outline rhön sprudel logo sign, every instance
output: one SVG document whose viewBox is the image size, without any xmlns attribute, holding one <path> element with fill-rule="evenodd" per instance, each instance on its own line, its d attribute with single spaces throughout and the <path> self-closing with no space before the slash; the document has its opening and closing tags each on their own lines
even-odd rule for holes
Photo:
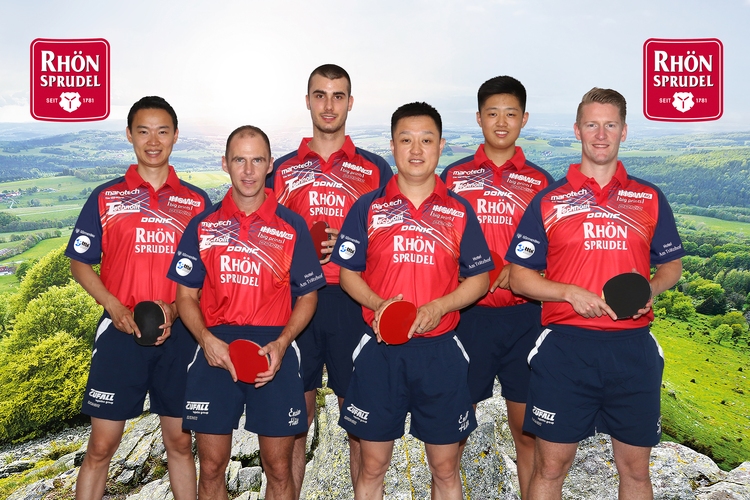
<svg viewBox="0 0 750 500">
<path fill-rule="evenodd" d="M 643 45 L 644 75 L 644 115 L 651 120 L 679 122 L 714 121 L 723 115 L 723 45 L 719 39 L 649 39 Z"/>
<path fill-rule="evenodd" d="M 110 112 L 110 45 L 105 39 L 35 39 L 31 44 L 30 50 L 31 54 L 31 114 L 36 120 L 67 122 L 96 121 L 106 119 Z"/>
</svg>

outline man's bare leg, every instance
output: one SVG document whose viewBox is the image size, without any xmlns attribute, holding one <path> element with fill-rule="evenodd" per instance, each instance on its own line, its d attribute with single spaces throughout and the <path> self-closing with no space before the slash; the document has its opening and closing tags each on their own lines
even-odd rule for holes
<svg viewBox="0 0 750 500">
<path fill-rule="evenodd" d="M 560 500 L 562 495 L 562 486 L 567 473 L 575 457 L 578 443 L 555 443 L 543 440 L 537 437 L 535 441 L 534 465 L 528 491 L 529 498 L 536 500 Z"/>
<path fill-rule="evenodd" d="M 517 459 L 516 460 L 519 484 L 521 492 L 521 498 L 528 499 L 528 490 L 534 464 L 535 436 L 531 434 L 523 432 L 522 428 L 523 424 L 526 406 L 525 403 L 514 402 L 506 400 L 509 427 L 514 441 Z"/>
<path fill-rule="evenodd" d="M 350 433 L 347 433 L 349 445 L 350 457 L 350 474 L 353 487 L 356 484 L 357 478 L 361 464 L 361 450 L 360 439 Z M 339 410 L 341 410 L 344 402 L 344 398 L 338 397 Z"/>
<path fill-rule="evenodd" d="M 190 431 L 182 430 L 182 419 L 176 417 L 160 416 L 163 440 L 166 449 L 170 483 L 175 500 L 195 500 L 197 491 L 195 463 L 192 451 L 192 437 Z"/>
<path fill-rule="evenodd" d="M 428 462 L 432 476 L 431 498 L 434 500 L 460 500 L 463 498 L 462 491 L 462 483 L 459 469 L 461 454 L 463 448 L 460 443 L 443 445 L 425 444 L 425 448 Z"/>
<path fill-rule="evenodd" d="M 292 470 L 297 499 L 300 497 L 302 484 L 304 479 L 306 464 L 306 446 L 308 431 L 295 436 L 292 454 Z M 313 422 L 316 409 L 316 403 L 317 389 L 305 392 L 305 399 L 308 422 L 308 430 Z"/>
<path fill-rule="evenodd" d="M 125 421 L 114 421 L 91 417 L 91 432 L 84 460 L 79 471 L 76 486 L 76 500 L 100 500 L 104 494 L 110 461 L 119 446 L 123 433 Z"/>
<path fill-rule="evenodd" d="M 629 445 L 612 438 L 611 440 L 613 449 L 614 457 L 620 479 L 618 494 L 618 498 L 623 499 L 637 499 L 649 500 L 653 499 L 653 490 L 649 472 L 649 464 L 651 448 Z"/>
<path fill-rule="evenodd" d="M 228 497 L 225 478 L 226 469 L 230 459 L 232 434 L 214 434 L 196 433 L 200 466 L 200 472 L 198 486 L 198 497 L 202 500 L 227 500 Z"/>
<path fill-rule="evenodd" d="M 355 497 L 358 500 L 380 500 L 383 498 L 384 478 L 391 461 L 394 443 L 393 441 L 380 442 L 360 440 L 361 456 L 361 463 L 359 472 L 357 476 L 357 482 L 354 487 Z"/>
</svg>

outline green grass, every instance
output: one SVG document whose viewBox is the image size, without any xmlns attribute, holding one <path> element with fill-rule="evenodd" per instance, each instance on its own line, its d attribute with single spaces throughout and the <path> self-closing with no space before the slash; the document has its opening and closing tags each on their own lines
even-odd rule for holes
<svg viewBox="0 0 750 500">
<path fill-rule="evenodd" d="M 38 243 L 33 247 L 22 253 L 4 260 L 0 260 L 0 263 L 17 262 L 15 261 L 22 262 L 31 259 L 39 259 L 51 251 L 67 243 L 70 237 L 71 231 L 69 230 L 62 230 L 63 236 L 56 238 L 49 238 Z"/>
<path fill-rule="evenodd" d="M 711 329 L 705 325 L 706 316 L 700 316 L 690 323 L 662 317 L 654 323 L 652 330 L 664 350 L 666 359 L 662 393 L 662 426 L 665 438 L 685 444 L 709 456 L 724 470 L 730 470 L 744 461 L 750 460 L 750 385 L 747 378 L 750 373 L 750 351 L 747 347 L 739 348 L 716 344 L 707 333 Z"/>
<path fill-rule="evenodd" d="M 682 218 L 686 220 L 695 222 L 699 229 L 703 226 L 708 229 L 715 231 L 724 233 L 726 232 L 750 234 L 750 223 L 734 221 L 729 221 L 708 217 L 695 215 L 681 214 L 676 214 L 676 218 Z"/>
</svg>

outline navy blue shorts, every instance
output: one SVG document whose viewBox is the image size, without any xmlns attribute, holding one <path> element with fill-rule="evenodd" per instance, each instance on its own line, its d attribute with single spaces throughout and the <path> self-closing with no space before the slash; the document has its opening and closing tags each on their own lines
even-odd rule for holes
<svg viewBox="0 0 750 500">
<path fill-rule="evenodd" d="M 526 403 L 531 372 L 526 359 L 541 331 L 541 307 L 534 303 L 524 303 L 518 305 L 498 308 L 478 306 L 471 307 L 461 312 L 461 318 L 456 331 L 470 358 L 468 381 L 472 402 L 476 404 L 491 397 L 495 376 L 500 380 L 502 395 L 507 400 L 520 403 Z"/>
<path fill-rule="evenodd" d="M 98 418 L 119 421 L 136 417 L 142 413 L 146 392 L 150 397 L 150 412 L 164 416 L 181 417 L 187 376 L 187 366 L 194 353 L 197 343 L 178 318 L 173 324 L 170 337 L 160 346 L 141 346 L 135 342 L 132 335 L 124 333 L 114 327 L 106 312 L 100 320 L 96 334 L 89 375 L 82 405 L 82 413 Z"/>
<path fill-rule="evenodd" d="M 547 441 L 563 443 L 577 442 L 598 432 L 610 434 L 614 438 L 629 445 L 647 447 L 658 444 L 661 436 L 660 391 L 664 362 L 662 349 L 647 327 L 623 331 L 596 331 L 561 325 L 551 325 L 543 331 L 529 357 L 532 374 L 523 429 Z"/>
<path fill-rule="evenodd" d="M 405 344 L 391 346 L 377 342 L 369 329 L 362 337 L 355 353 L 353 376 L 341 412 L 339 425 L 355 436 L 370 441 L 391 441 L 403 436 L 406 413 L 411 412 L 410 434 L 428 444 L 449 444 L 459 442 L 469 435 L 477 425 L 466 381 L 469 360 L 458 337 L 452 331 L 434 338 L 413 338 Z"/>
<path fill-rule="evenodd" d="M 322 373 L 324 362 L 329 376 L 327 384 L 340 398 L 345 396 L 353 369 L 352 354 L 360 339 L 360 335 L 365 327 L 361 306 L 348 295 L 337 285 L 328 285 L 318 291 L 318 299 L 317 310 L 310 323 L 295 339 L 302 355 L 302 369 L 305 391 L 309 391 L 322 387 Z"/>
<path fill-rule="evenodd" d="M 307 419 L 302 381 L 300 373 L 299 354 L 296 344 L 292 341 L 283 358 L 281 366 L 272 381 L 257 389 L 251 384 L 233 381 L 228 370 L 209 366 L 200 347 L 196 349 L 194 359 L 189 365 L 187 387 L 184 400 L 183 427 L 197 432 L 211 434 L 229 434 L 237 427 L 244 409 L 246 414 L 245 429 L 259 435 L 276 437 L 296 435 L 307 430 Z M 237 339 L 249 339 L 262 346 L 277 338 L 283 327 L 222 326 L 208 328 L 216 337 L 228 343 Z"/>
</svg>

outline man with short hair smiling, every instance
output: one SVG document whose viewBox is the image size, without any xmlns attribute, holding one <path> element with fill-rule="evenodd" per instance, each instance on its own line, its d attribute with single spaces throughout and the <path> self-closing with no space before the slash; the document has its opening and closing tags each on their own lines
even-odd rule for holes
<svg viewBox="0 0 750 500">
<path fill-rule="evenodd" d="M 384 477 L 390 463 L 394 440 L 403 435 L 406 413 L 411 412 L 411 434 L 424 442 L 432 477 L 432 493 L 434 499 L 459 499 L 462 495 L 462 483 L 459 471 L 461 444 L 477 425 L 467 385 L 468 358 L 453 330 L 458 322 L 458 310 L 472 303 L 487 292 L 488 284 L 487 272 L 492 266 L 488 248 L 475 214 L 468 202 L 450 192 L 435 173 L 444 144 L 440 114 L 427 103 L 409 103 L 397 109 L 391 120 L 391 148 L 399 172 L 387 185 L 363 196 L 354 204 L 342 227 L 332 261 L 341 266 L 341 287 L 362 305 L 362 314 L 367 325 L 355 352 L 354 369 L 339 422 L 350 433 L 361 438 L 362 461 L 355 486 L 355 497 L 359 499 L 382 498 Z M 406 344 L 390 345 L 381 342 L 378 320 L 386 305 L 401 299 L 410 301 L 419 307 Z M 466 277 L 460 284 L 458 275 Z"/>
<path fill-rule="evenodd" d="M 136 101 L 128 115 L 126 136 L 133 146 L 137 161 L 125 174 L 96 188 L 83 207 L 66 251 L 74 279 L 106 309 L 98 325 L 82 412 L 91 416 L 92 428 L 85 457 L 76 484 L 76 499 L 101 499 L 105 491 L 109 463 L 120 443 L 126 420 L 140 415 L 148 391 L 151 412 L 159 414 L 168 463 L 171 488 L 176 500 L 194 499 L 196 491 L 191 433 L 183 431 L 181 418 L 186 378 L 186 367 L 196 343 L 179 320 L 175 303 L 175 284 L 165 277 L 173 253 L 190 219 L 211 204 L 205 191 L 180 180 L 169 163 L 170 155 L 179 135 L 175 110 L 162 97 L 148 96 Z M 158 338 L 156 347 L 138 345 L 129 335 L 141 335 L 133 319 L 133 309 L 137 303 L 148 300 L 159 303 L 165 314 L 164 334 Z M 100 275 L 92 268 L 101 262 Z"/>
<path fill-rule="evenodd" d="M 545 327 L 529 356 L 531 380 L 523 429 L 537 436 L 529 496 L 535 499 L 561 499 L 562 484 L 581 440 L 601 431 L 611 435 L 614 457 L 620 479 L 619 498 L 653 498 L 649 472 L 650 450 L 661 438 L 660 387 L 664 363 L 661 349 L 649 329 L 653 297 L 675 285 L 681 275 L 681 257 L 685 255 L 667 199 L 655 185 L 628 175 L 618 157 L 619 146 L 627 134 L 625 98 L 615 90 L 595 88 L 585 94 L 578 108 L 574 131 L 582 146 L 581 163 L 571 165 L 566 175 L 536 196 L 524 215 L 506 257 L 511 262 L 510 285 L 514 292 L 543 302 L 542 323 Z M 601 296 L 604 283 L 617 274 L 636 272 L 650 279 L 652 299 L 633 316 L 620 320 Z M 655 275 L 650 276 L 651 265 L 656 267 Z M 616 238 L 606 237 L 614 230 Z"/>
<path fill-rule="evenodd" d="M 534 195 L 546 187 L 553 179 L 546 171 L 528 161 L 516 142 L 529 117 L 526 111 L 526 90 L 518 80 L 509 76 L 498 76 L 485 81 L 477 92 L 478 106 L 476 117 L 486 141 L 478 147 L 476 154 L 462 159 L 446 167 L 440 176 L 449 188 L 469 201 L 476 212 L 489 246 L 500 259 L 504 256 L 522 216 Z M 509 289 L 509 266 L 501 260 L 494 263 L 501 269 L 486 295 L 475 304 L 463 310 L 456 331 L 470 356 L 469 385 L 473 404 L 491 397 L 495 378 L 499 379 L 507 407 L 508 422 L 516 449 L 516 460 L 521 496 L 525 499 L 533 466 L 534 436 L 522 431 L 530 373 L 526 358 L 541 330 L 541 305 L 514 294 Z"/>
<path fill-rule="evenodd" d="M 306 104 L 311 116 L 313 127 L 313 137 L 303 139 L 297 150 L 277 160 L 267 183 L 274 191 L 280 203 L 301 215 L 310 227 L 316 222 L 323 221 L 328 225 L 329 240 L 313 242 L 317 250 L 322 247 L 325 258 L 321 260 L 328 285 L 319 292 L 318 309 L 310 324 L 297 339 L 301 352 L 309 423 L 314 417 L 316 388 L 322 387 L 322 371 L 325 362 L 328 377 L 327 384 L 339 398 L 339 405 L 343 401 L 352 371 L 352 354 L 363 326 L 359 306 L 339 287 L 339 267 L 328 260 L 340 228 L 353 203 L 362 195 L 384 185 L 392 176 L 391 167 L 379 156 L 356 147 L 345 131 L 346 121 L 354 102 L 349 74 L 342 67 L 332 64 L 326 64 L 316 68 L 310 75 L 307 86 Z M 299 489 L 305 472 L 306 433 L 298 435 L 295 445 L 295 476 Z M 352 484 L 355 480 L 359 461 L 359 446 L 356 436 L 349 436 Z"/>
<path fill-rule="evenodd" d="M 181 317 L 200 345 L 189 368 L 183 415 L 185 428 L 195 431 L 200 463 L 198 498 L 227 498 L 225 471 L 230 458 L 232 435 L 245 409 L 245 429 L 258 434 L 261 461 L 268 480 L 266 499 L 295 499 L 297 490 L 292 471 L 293 437 L 307 427 L 303 386 L 300 374 L 299 354 L 294 340 L 316 311 L 317 289 L 326 284 L 309 233 L 302 218 L 278 203 L 271 190 L 265 187 L 265 179 L 272 167 L 273 160 L 267 135 L 257 127 L 243 125 L 228 137 L 222 168 L 230 175 L 231 187 L 221 202 L 190 223 L 167 276 L 178 283 L 176 301 Z M 254 383 L 238 382 L 235 368 L 229 355 L 228 344 L 237 339 L 251 340 L 261 346 L 260 355 L 270 356 L 270 369 L 259 374 Z"/>
</svg>

